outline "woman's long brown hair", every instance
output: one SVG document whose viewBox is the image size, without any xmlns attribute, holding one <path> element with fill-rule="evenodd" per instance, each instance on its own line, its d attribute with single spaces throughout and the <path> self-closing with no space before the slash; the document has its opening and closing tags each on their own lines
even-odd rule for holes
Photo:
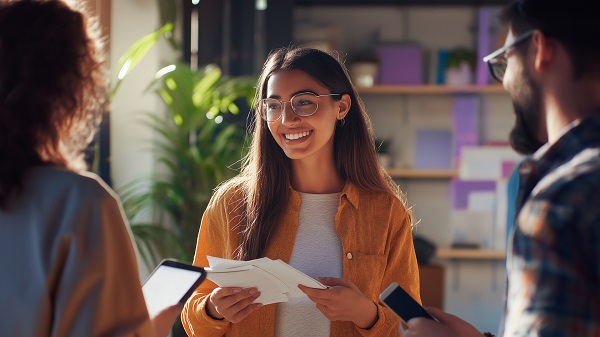
<svg viewBox="0 0 600 337">
<path fill-rule="evenodd" d="M 244 196 L 241 207 L 245 208 L 240 224 L 241 240 L 235 257 L 243 261 L 262 257 L 289 201 L 289 185 L 291 174 L 291 162 L 273 138 L 265 121 L 259 116 L 257 104 L 259 100 L 266 97 L 266 88 L 269 78 L 278 71 L 295 69 L 307 73 L 333 93 L 344 93 L 350 96 L 352 103 L 350 110 L 346 116 L 344 125 L 336 127 L 334 138 L 334 154 L 337 168 L 342 177 L 364 190 L 386 192 L 404 199 L 398 187 L 382 167 L 377 157 L 372 126 L 363 104 L 349 78 L 347 70 L 335 56 L 319 50 L 304 48 L 285 48 L 272 51 L 265 64 L 258 83 L 251 131 L 253 137 L 249 153 L 245 159 L 241 175 L 228 183 L 228 187 L 235 186 L 242 189 Z"/>
</svg>

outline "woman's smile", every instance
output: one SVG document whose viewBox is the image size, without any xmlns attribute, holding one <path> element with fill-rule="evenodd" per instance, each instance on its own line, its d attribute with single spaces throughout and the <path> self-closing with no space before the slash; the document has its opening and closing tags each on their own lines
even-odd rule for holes
<svg viewBox="0 0 600 337">
<path fill-rule="evenodd" d="M 285 133 L 283 134 L 285 138 L 287 143 L 298 141 L 302 141 L 306 140 L 307 137 L 312 134 L 312 131 L 303 131 L 299 132 L 295 132 Z"/>
</svg>

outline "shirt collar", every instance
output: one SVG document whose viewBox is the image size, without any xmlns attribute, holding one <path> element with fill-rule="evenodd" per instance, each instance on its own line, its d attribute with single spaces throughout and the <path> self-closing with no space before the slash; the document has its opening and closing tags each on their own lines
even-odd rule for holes
<svg viewBox="0 0 600 337">
<path fill-rule="evenodd" d="M 359 194 L 359 190 L 350 180 L 346 180 L 345 186 L 344 187 L 342 191 L 341 197 L 345 196 L 348 201 L 357 209 L 358 207 Z"/>
<path fill-rule="evenodd" d="M 562 130 L 562 135 L 557 141 L 552 144 L 548 143 L 533 154 L 530 160 L 531 164 L 540 172 L 542 176 L 563 163 L 570 160 L 577 154 L 587 148 L 600 146 L 600 115 L 594 114 L 575 121 L 571 123 Z"/>
</svg>

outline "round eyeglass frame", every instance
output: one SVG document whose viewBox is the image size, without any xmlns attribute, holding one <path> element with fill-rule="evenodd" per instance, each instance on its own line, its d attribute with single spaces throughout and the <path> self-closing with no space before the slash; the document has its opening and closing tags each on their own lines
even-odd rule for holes
<svg viewBox="0 0 600 337">
<path fill-rule="evenodd" d="M 497 50 L 483 58 L 483 61 L 488 64 L 489 71 L 494 79 L 501 83 L 503 82 L 503 78 L 506 71 L 507 65 L 507 60 L 506 53 L 518 45 L 522 43 L 531 37 L 532 37 L 536 30 L 529 30 L 519 36 L 511 43 Z"/>
<path fill-rule="evenodd" d="M 317 111 L 319 106 L 318 103 L 318 98 L 326 96 L 341 96 L 344 94 L 336 93 L 318 95 L 312 92 L 302 92 L 296 94 L 291 97 L 289 101 L 283 101 L 278 99 L 272 98 L 264 98 L 260 100 L 259 105 L 259 111 L 261 118 L 268 122 L 274 122 L 280 119 L 283 114 L 285 110 L 285 103 L 290 103 L 292 110 L 297 116 L 302 117 L 306 117 L 314 115 Z M 303 95 L 309 95 L 317 98 L 316 104 L 315 108 L 313 112 L 309 114 L 301 114 L 297 112 L 292 102 L 296 98 Z M 266 104 L 267 100 L 273 100 L 278 102 L 281 106 L 281 110 L 279 114 L 276 118 L 272 119 L 267 119 Z"/>
</svg>

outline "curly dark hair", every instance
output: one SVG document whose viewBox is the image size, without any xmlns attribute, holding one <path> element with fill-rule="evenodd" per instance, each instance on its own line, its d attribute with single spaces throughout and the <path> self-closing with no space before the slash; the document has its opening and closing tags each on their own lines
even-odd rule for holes
<svg viewBox="0 0 600 337">
<path fill-rule="evenodd" d="M 92 139 L 93 135 L 99 124 L 102 112 L 108 105 L 107 79 L 97 23 L 90 21 L 80 9 L 58 0 L 1 0 L 0 5 L 0 208 L 8 208 L 8 200 L 20 191 L 27 168 L 38 165 L 55 165 L 75 170 L 84 169 L 83 151 Z"/>
</svg>

